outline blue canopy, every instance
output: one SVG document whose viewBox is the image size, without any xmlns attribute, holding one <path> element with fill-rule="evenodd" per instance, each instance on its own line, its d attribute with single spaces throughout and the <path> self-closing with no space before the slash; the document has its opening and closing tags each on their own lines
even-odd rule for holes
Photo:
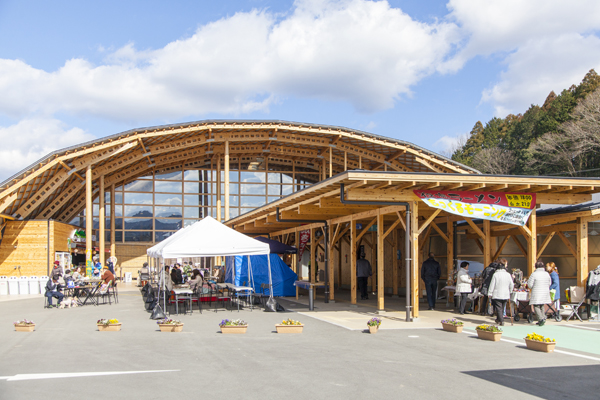
<svg viewBox="0 0 600 400">
<path fill-rule="evenodd" d="M 226 257 L 226 267 L 225 282 L 240 286 L 253 286 L 255 293 L 264 293 L 261 289 L 261 284 L 269 284 L 268 267 L 267 255 L 255 255 L 253 256 L 232 256 Z M 273 288 L 273 296 L 295 296 L 296 292 L 294 284 L 297 279 L 297 274 L 292 271 L 281 259 L 277 254 L 270 254 L 271 269 Z M 251 271 L 252 279 L 249 278 L 248 258 L 250 258 Z M 265 289 L 264 294 L 269 295 L 269 290 Z M 254 285 L 250 284 L 253 279 Z M 235 269 L 235 278 L 233 275 Z"/>
</svg>

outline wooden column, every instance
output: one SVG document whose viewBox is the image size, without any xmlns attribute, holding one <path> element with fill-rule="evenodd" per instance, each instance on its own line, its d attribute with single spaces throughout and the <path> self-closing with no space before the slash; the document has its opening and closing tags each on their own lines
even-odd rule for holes
<svg viewBox="0 0 600 400">
<path fill-rule="evenodd" d="M 483 223 L 484 243 L 484 267 L 487 267 L 491 262 L 492 253 L 492 249 L 491 240 L 492 240 L 491 233 L 491 221 L 483 219 Z"/>
<path fill-rule="evenodd" d="M 377 259 L 377 255 L 375 250 L 376 248 L 376 232 L 371 232 L 371 247 L 370 245 L 371 253 L 371 263 L 373 274 L 370 278 L 371 290 L 373 293 L 376 292 L 377 280 L 378 271 L 376 263 Z"/>
<path fill-rule="evenodd" d="M 329 177 L 332 177 L 333 168 L 332 153 L 333 151 L 331 147 L 330 146 L 329 153 Z"/>
<path fill-rule="evenodd" d="M 453 224 L 450 218 L 451 217 L 447 217 L 447 227 L 446 234 L 449 240 L 447 243 L 447 263 L 446 267 L 447 271 L 447 279 L 451 278 L 453 273 L 453 268 L 454 268 L 453 264 L 454 256 L 453 252 L 454 250 L 454 237 Z"/>
<path fill-rule="evenodd" d="M 537 260 L 537 232 L 536 228 L 537 224 L 536 219 L 536 209 L 533 209 L 527 223 L 527 226 L 530 232 L 529 238 L 525 235 L 527 239 L 527 260 L 528 272 L 529 276 L 532 274 L 535 268 L 535 263 Z"/>
<path fill-rule="evenodd" d="M 354 220 L 350 220 L 351 226 L 350 233 L 351 231 L 350 252 L 350 276 L 351 286 L 350 284 L 351 292 L 351 304 L 357 304 L 357 279 L 356 274 L 357 268 L 356 264 L 357 258 L 357 247 L 356 238 L 357 234 L 356 223 Z"/>
<path fill-rule="evenodd" d="M 334 232 L 333 225 L 329 224 L 328 227 L 329 230 L 328 234 L 329 238 L 329 243 L 324 244 L 329 247 L 328 250 L 328 268 L 329 290 L 329 300 L 332 301 L 334 300 L 334 264 L 333 260 L 334 248 L 333 238 Z"/>
<path fill-rule="evenodd" d="M 230 184 L 229 177 L 230 162 L 229 147 L 229 141 L 225 141 L 225 154 L 224 165 L 225 181 L 224 185 L 225 207 L 225 221 L 228 221 L 230 217 L 229 208 L 230 204 L 229 195 L 229 182 Z"/>
<path fill-rule="evenodd" d="M 325 180 L 327 178 L 326 173 L 326 160 L 324 157 L 322 160 L 322 168 L 321 173 L 322 171 L 322 178 L 320 179 Z"/>
<path fill-rule="evenodd" d="M 344 155 L 344 171 L 347 171 L 347 153 L 345 150 Z"/>
<path fill-rule="evenodd" d="M 384 215 L 380 213 L 377 217 L 377 290 L 378 306 L 378 310 L 383 311 L 384 309 L 384 242 Z"/>
<path fill-rule="evenodd" d="M 316 229 L 312 228 L 310 230 L 310 244 L 311 242 L 310 251 L 310 261 L 309 261 L 311 266 L 310 271 L 310 276 L 309 278 L 311 283 L 315 283 L 316 281 L 316 271 L 317 267 L 315 259 L 317 243 L 315 236 Z"/>
<path fill-rule="evenodd" d="M 111 202 L 110 211 L 111 209 L 110 216 L 110 255 L 116 257 L 116 235 L 115 231 L 116 227 L 115 214 L 115 184 L 112 184 L 110 190 L 110 196 Z M 117 266 L 114 264 L 115 271 Z"/>
<path fill-rule="evenodd" d="M 292 269 L 298 276 L 298 280 L 301 280 L 301 272 L 299 266 L 300 266 L 299 253 L 297 253 L 293 255 L 292 260 Z M 295 237 L 294 245 L 298 250 L 299 248 L 299 234 L 297 230 L 294 233 L 294 239 Z"/>
<path fill-rule="evenodd" d="M 418 209 L 418 203 L 413 201 L 410 206 L 411 208 L 411 227 L 410 232 L 411 238 L 411 255 L 412 259 L 411 264 L 411 291 L 412 297 L 411 301 L 413 318 L 418 318 L 419 314 L 419 269 L 419 240 Z"/>
<path fill-rule="evenodd" d="M 105 192 L 104 175 L 101 175 L 99 179 L 99 259 L 102 266 L 106 265 L 105 264 L 105 202 Z"/>
<path fill-rule="evenodd" d="M 585 287 L 585 283 L 589 272 L 588 259 L 588 222 L 581 218 L 577 218 L 577 261 L 576 259 L 577 266 L 577 286 Z"/>
<path fill-rule="evenodd" d="M 216 182 L 217 188 L 216 186 L 217 195 L 216 193 L 217 198 L 216 201 L 217 207 L 217 211 L 216 213 L 217 217 L 217 221 L 221 222 L 222 221 L 221 216 L 221 166 L 221 161 L 220 154 L 217 158 L 217 178 Z"/>
<path fill-rule="evenodd" d="M 393 252 L 392 257 L 393 262 L 392 263 L 392 296 L 397 298 L 398 294 L 398 282 L 399 260 L 397 259 L 398 243 L 398 230 L 394 229 L 392 233 L 392 241 L 393 245 L 392 252 Z"/>
<path fill-rule="evenodd" d="M 92 185 L 92 168 L 90 164 L 86 170 L 86 266 L 87 272 L 85 273 L 89 276 L 91 275 L 92 261 L 92 254 L 93 244 L 92 240 L 93 230 L 93 215 L 92 192 L 93 188 Z"/>
</svg>

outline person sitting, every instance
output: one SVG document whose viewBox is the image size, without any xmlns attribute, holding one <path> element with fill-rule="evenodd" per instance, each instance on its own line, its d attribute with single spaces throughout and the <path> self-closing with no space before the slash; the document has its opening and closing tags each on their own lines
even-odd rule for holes
<svg viewBox="0 0 600 400">
<path fill-rule="evenodd" d="M 195 290 L 197 287 L 202 285 L 203 279 L 201 274 L 199 270 L 198 269 L 194 269 L 192 273 L 192 277 L 188 282 L 190 286 L 190 289 Z"/>
<path fill-rule="evenodd" d="M 57 306 L 63 301 L 64 295 L 59 291 L 60 287 L 58 280 L 58 276 L 54 275 L 48 281 L 46 285 L 46 290 L 45 295 L 48 300 L 48 307 L 51 308 L 53 307 L 52 298 L 57 298 L 58 300 Z"/>
<path fill-rule="evenodd" d="M 62 275 L 62 270 L 60 267 L 60 263 L 59 261 L 55 261 L 54 264 L 53 269 L 51 272 L 50 276 L 57 276 L 57 277 Z"/>
<path fill-rule="evenodd" d="M 171 272 L 171 278 L 173 282 L 173 284 L 181 284 L 183 283 L 183 279 L 181 271 L 178 267 L 178 264 L 174 266 Z"/>
<path fill-rule="evenodd" d="M 112 280 L 113 283 L 115 278 L 114 275 L 108 268 L 108 265 L 103 268 L 103 273 L 101 277 L 103 283 L 108 285 Z"/>
<path fill-rule="evenodd" d="M 74 282 L 77 282 L 82 280 L 83 278 L 82 269 L 83 268 L 79 267 L 73 272 L 72 278 L 73 277 Z"/>
<path fill-rule="evenodd" d="M 107 261 L 107 266 L 110 272 L 114 275 L 115 275 L 114 265 L 113 265 L 112 261 L 108 260 L 110 261 Z"/>
</svg>

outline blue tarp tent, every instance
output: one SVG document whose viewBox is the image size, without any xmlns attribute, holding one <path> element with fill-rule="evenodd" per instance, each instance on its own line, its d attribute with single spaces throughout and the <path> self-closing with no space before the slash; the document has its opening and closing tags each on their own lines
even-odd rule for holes
<svg viewBox="0 0 600 400">
<path fill-rule="evenodd" d="M 255 255 L 253 256 L 231 256 L 226 258 L 226 269 L 225 282 L 240 286 L 246 281 L 246 286 L 251 286 L 253 280 L 255 293 L 261 293 L 261 284 L 269 284 L 267 255 Z M 297 274 L 292 271 L 281 259 L 277 254 L 270 254 L 273 289 L 273 296 L 295 296 L 296 292 L 294 283 L 297 279 Z M 248 258 L 250 258 L 250 264 L 252 268 L 250 279 L 249 277 Z M 266 288 L 264 294 L 269 294 Z"/>
</svg>

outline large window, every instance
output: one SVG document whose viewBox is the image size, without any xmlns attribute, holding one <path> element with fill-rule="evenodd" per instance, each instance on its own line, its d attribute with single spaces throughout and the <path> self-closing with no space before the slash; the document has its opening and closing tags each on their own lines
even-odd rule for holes
<svg viewBox="0 0 600 400">
<path fill-rule="evenodd" d="M 217 218 L 217 171 L 209 169 L 185 169 L 161 173 L 148 174 L 122 186 L 116 187 L 113 200 L 108 191 L 105 197 L 106 207 L 106 242 L 110 242 L 110 216 L 111 204 L 114 199 L 115 229 L 116 243 L 141 242 L 158 242 L 164 240 L 183 227 L 188 226 L 208 215 Z M 290 171 L 270 169 L 266 172 L 263 165 L 243 165 L 241 171 L 236 170 L 237 165 L 232 163 L 229 176 L 230 180 L 229 190 L 230 218 L 234 218 L 249 211 L 309 186 L 319 180 L 319 173 L 312 171 L 300 171 L 295 175 Z M 220 199 L 221 215 L 224 219 L 225 194 L 224 171 L 221 171 Z M 94 225 L 94 234 L 98 235 L 99 202 L 97 197 L 93 205 Z M 85 210 L 70 222 L 85 228 Z"/>
</svg>

